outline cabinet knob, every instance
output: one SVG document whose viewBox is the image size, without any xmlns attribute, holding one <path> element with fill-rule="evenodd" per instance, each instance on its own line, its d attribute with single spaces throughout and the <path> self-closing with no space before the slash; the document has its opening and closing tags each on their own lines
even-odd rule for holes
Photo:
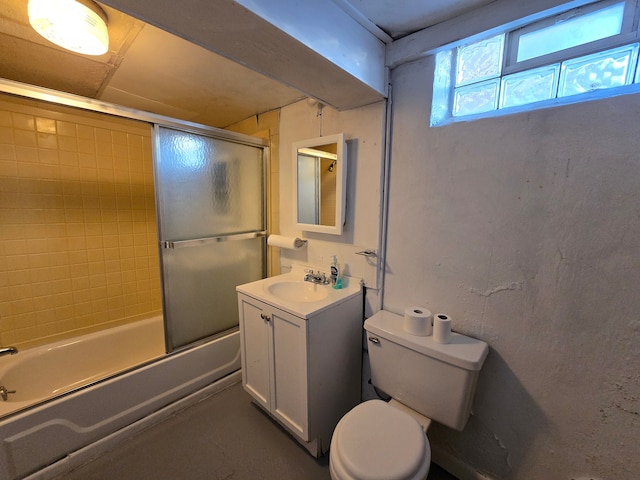
<svg viewBox="0 0 640 480">
<path fill-rule="evenodd" d="M 262 313 L 260 315 L 262 319 L 268 322 L 271 320 L 269 315 Z"/>
</svg>

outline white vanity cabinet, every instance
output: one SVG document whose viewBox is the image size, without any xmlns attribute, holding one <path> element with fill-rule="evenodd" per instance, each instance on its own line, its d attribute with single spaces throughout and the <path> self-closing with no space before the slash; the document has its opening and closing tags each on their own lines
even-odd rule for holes
<svg viewBox="0 0 640 480">
<path fill-rule="evenodd" d="M 333 430 L 340 418 L 361 400 L 361 348 L 363 314 L 362 295 L 360 291 L 338 302 L 309 313 L 301 314 L 286 306 L 272 304 L 243 292 L 242 286 L 238 288 L 240 323 L 243 386 L 258 404 L 300 441 L 315 457 L 328 451 Z"/>
</svg>

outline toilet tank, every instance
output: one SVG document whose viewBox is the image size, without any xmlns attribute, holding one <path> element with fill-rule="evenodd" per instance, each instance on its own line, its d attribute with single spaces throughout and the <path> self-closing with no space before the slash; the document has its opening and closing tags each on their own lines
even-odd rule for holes
<svg viewBox="0 0 640 480">
<path fill-rule="evenodd" d="M 456 430 L 463 430 L 470 413 L 479 372 L 488 352 L 488 346 L 485 342 L 453 332 L 450 343 L 446 344 L 435 343 L 432 336 L 417 336 L 407 333 L 403 328 L 403 317 L 387 311 L 380 311 L 365 321 L 364 327 L 367 333 L 369 357 L 373 385 L 403 404 L 431 419 Z"/>
</svg>

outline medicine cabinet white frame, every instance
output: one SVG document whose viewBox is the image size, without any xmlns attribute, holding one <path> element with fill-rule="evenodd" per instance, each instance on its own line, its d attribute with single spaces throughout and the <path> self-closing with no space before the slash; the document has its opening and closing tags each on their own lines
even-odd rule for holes
<svg viewBox="0 0 640 480">
<path fill-rule="evenodd" d="M 293 177 L 294 223 L 299 230 L 337 235 L 341 235 L 345 221 L 347 170 L 347 151 L 344 133 L 310 139 L 294 142 L 292 151 L 293 157 Z M 332 215 L 332 224 L 319 220 L 320 215 L 322 188 L 322 175 L 335 175 L 335 215 Z M 311 173 L 313 180 L 308 180 L 310 172 L 299 159 L 301 155 L 305 157 L 316 157 L 315 173 Z M 300 211 L 308 209 L 313 210 L 312 215 L 305 215 Z M 303 178 L 307 178 L 305 186 L 301 187 L 304 182 Z M 315 220 L 311 220 L 310 216 L 314 216 Z M 329 168 L 325 163 L 329 161 Z M 310 181 L 316 185 L 310 185 Z"/>
</svg>

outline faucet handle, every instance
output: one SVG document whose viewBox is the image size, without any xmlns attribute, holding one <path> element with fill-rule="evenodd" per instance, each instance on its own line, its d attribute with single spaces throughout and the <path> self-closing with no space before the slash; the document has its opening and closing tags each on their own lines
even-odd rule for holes
<svg viewBox="0 0 640 480">
<path fill-rule="evenodd" d="M 9 390 L 5 387 L 4 386 L 0 386 L 0 397 L 2 400 L 3 401 L 7 401 L 8 399 L 8 394 L 15 394 L 16 392 L 16 390 Z"/>
</svg>

